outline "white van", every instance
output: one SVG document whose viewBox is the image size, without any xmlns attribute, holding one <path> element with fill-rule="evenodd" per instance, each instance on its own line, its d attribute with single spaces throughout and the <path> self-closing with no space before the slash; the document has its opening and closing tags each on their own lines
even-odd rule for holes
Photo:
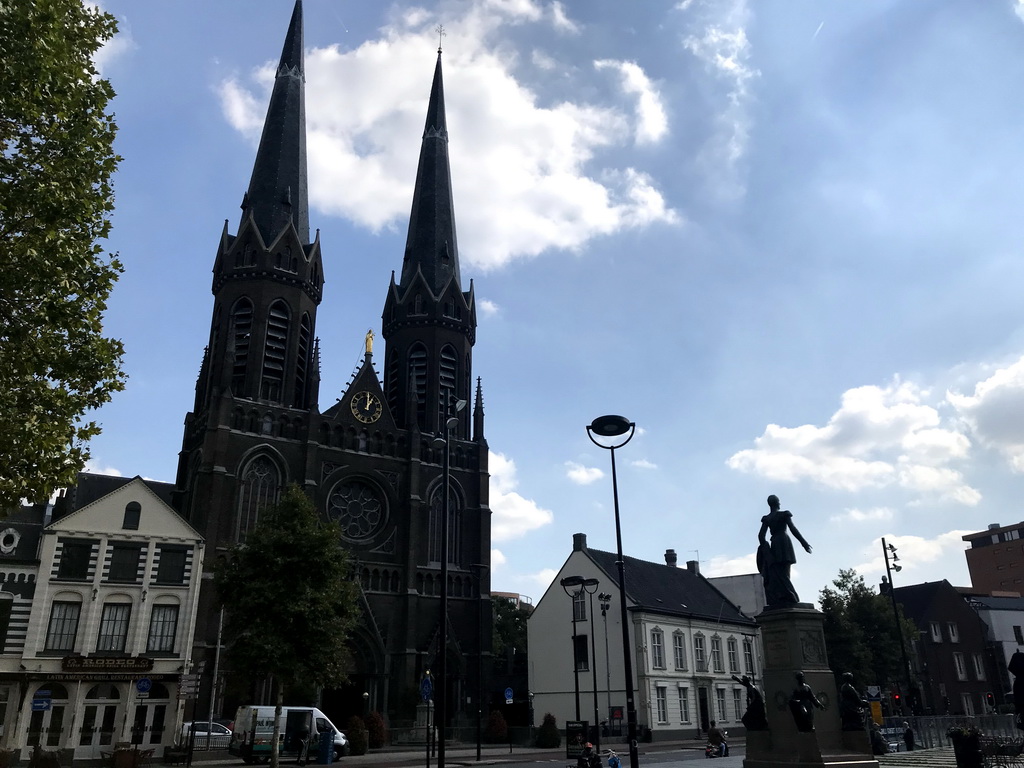
<svg viewBox="0 0 1024 768">
<path fill-rule="evenodd" d="M 334 760 L 349 753 L 348 739 L 327 717 L 322 711 L 315 707 L 283 706 L 280 723 L 280 745 L 279 750 L 281 755 L 297 755 L 301 748 L 301 737 L 309 735 L 309 763 L 316 762 L 319 734 L 329 731 L 334 732 Z M 265 705 L 245 705 L 238 708 L 233 725 L 233 731 L 229 745 L 229 754 L 241 757 L 246 764 L 269 762 L 273 735 L 275 706 Z"/>
</svg>

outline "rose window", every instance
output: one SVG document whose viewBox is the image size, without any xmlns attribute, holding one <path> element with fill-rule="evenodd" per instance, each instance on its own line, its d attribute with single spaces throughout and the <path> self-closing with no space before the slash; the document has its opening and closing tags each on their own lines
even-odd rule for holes
<svg viewBox="0 0 1024 768">
<path fill-rule="evenodd" d="M 328 501 L 328 514 L 339 523 L 343 537 L 350 540 L 366 540 L 379 532 L 386 520 L 386 511 L 378 493 L 373 487 L 363 481 L 350 480 L 338 484 L 330 495 Z"/>
</svg>

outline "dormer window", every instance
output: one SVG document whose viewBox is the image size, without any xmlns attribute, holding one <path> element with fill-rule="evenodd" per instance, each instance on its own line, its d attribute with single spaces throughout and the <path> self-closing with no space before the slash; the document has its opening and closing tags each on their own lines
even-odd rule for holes
<svg viewBox="0 0 1024 768">
<path fill-rule="evenodd" d="M 132 501 L 125 506 L 122 528 L 126 530 L 138 530 L 139 528 L 141 513 L 141 506 L 138 502 Z"/>
</svg>

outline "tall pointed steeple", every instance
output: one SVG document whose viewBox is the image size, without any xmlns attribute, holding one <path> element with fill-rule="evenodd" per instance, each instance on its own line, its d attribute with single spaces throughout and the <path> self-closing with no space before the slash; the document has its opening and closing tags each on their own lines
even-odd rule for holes
<svg viewBox="0 0 1024 768">
<path fill-rule="evenodd" d="M 244 221 L 250 212 L 267 246 L 279 235 L 289 221 L 293 222 L 300 241 L 304 244 L 309 243 L 309 236 L 304 93 L 302 1 L 296 0 L 280 61 L 250 184 L 242 204 Z"/>
<path fill-rule="evenodd" d="M 461 286 L 448 151 L 448 143 L 442 75 L 441 52 L 439 48 L 429 101 L 420 154 L 400 284 L 406 287 L 418 269 L 422 272 L 428 286 L 437 297 L 452 275 Z"/>
</svg>

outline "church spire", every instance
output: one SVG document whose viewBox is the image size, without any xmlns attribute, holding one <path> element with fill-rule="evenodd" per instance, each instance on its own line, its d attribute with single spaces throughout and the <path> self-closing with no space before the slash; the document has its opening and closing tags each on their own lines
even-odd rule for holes
<svg viewBox="0 0 1024 768">
<path fill-rule="evenodd" d="M 249 187 L 242 204 L 244 219 L 251 214 L 266 244 L 274 241 L 291 220 L 303 245 L 309 241 L 304 92 L 302 1 L 296 0 L 284 45 Z"/>
<path fill-rule="evenodd" d="M 439 49 L 429 101 L 420 154 L 400 284 L 407 287 L 417 271 L 421 271 L 429 287 L 437 297 L 453 275 L 457 284 L 461 286 L 448 152 L 448 139 L 442 77 L 441 54 Z"/>
</svg>

